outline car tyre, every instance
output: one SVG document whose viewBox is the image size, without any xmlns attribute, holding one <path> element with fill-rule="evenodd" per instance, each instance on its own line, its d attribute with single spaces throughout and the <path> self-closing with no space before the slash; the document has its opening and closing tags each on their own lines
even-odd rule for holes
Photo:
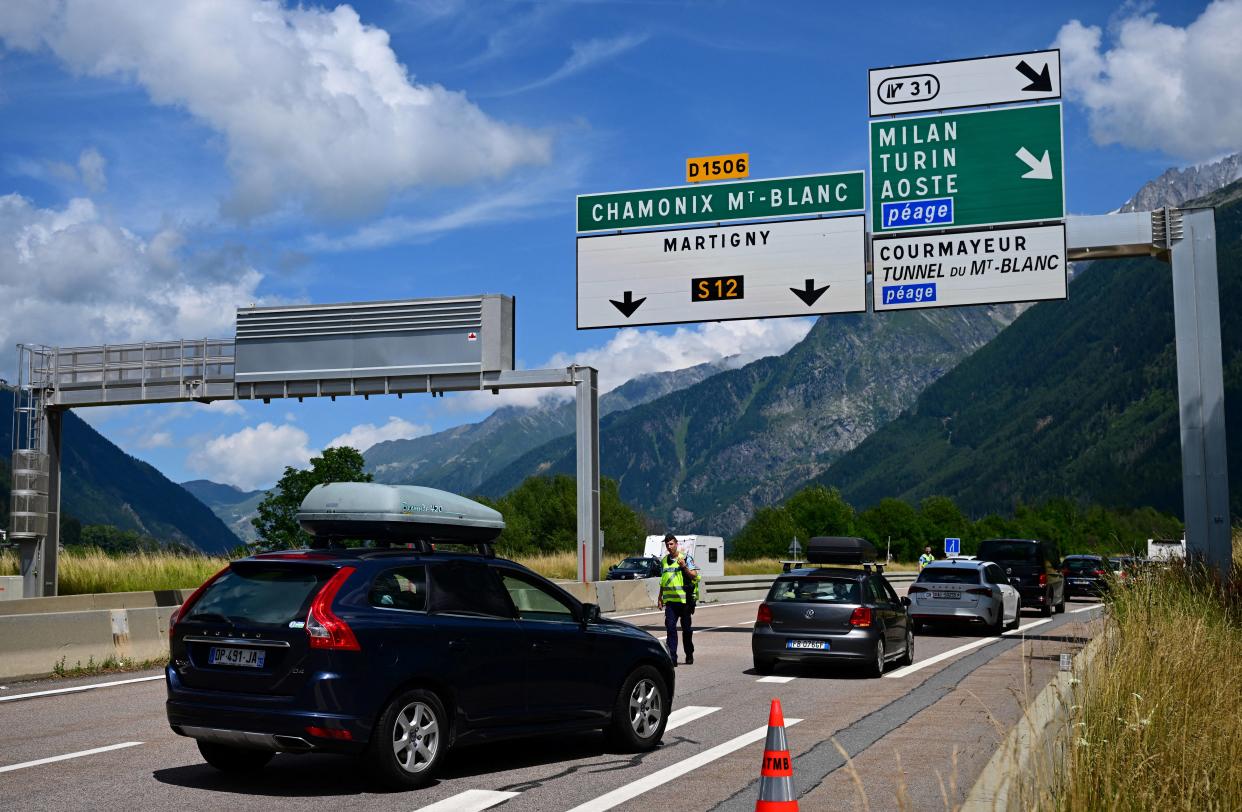
<svg viewBox="0 0 1242 812">
<path fill-rule="evenodd" d="M 269 763 L 275 755 L 273 751 L 243 748 L 198 740 L 198 748 L 205 761 L 218 770 L 228 773 L 256 773 Z"/>
<path fill-rule="evenodd" d="M 874 655 L 865 667 L 865 672 L 869 677 L 876 678 L 882 677 L 885 668 L 884 649 L 884 645 L 883 640 L 878 640 L 876 644 Z"/>
<path fill-rule="evenodd" d="M 1021 619 L 1021 607 L 1020 604 L 1015 612 L 1014 618 L 1011 623 L 1008 624 L 1007 629 L 1012 630 L 1019 628 Z"/>
<path fill-rule="evenodd" d="M 1003 603 L 997 608 L 997 615 L 995 621 L 989 627 L 989 632 L 996 637 L 1002 635 L 1006 628 L 1006 623 L 1004 617 L 1004 608 Z"/>
<path fill-rule="evenodd" d="M 438 769 L 448 748 L 448 717 L 441 701 L 433 692 L 422 689 L 413 689 L 401 693 L 388 704 L 380 715 L 367 747 L 365 763 L 372 775 L 382 784 L 395 789 L 410 789 L 420 787 L 431 781 Z"/>
<path fill-rule="evenodd" d="M 914 634 L 912 629 L 907 626 L 905 649 L 898 661 L 899 666 L 908 666 L 913 664 L 914 660 Z"/>
<path fill-rule="evenodd" d="M 614 706 L 611 724 L 608 731 L 612 740 L 618 748 L 626 752 L 646 752 L 655 748 L 661 739 L 667 723 L 670 706 L 670 698 L 666 682 L 657 669 L 646 664 L 635 669 L 622 684 Z"/>
<path fill-rule="evenodd" d="M 761 675 L 767 675 L 772 673 L 776 667 L 776 663 L 774 659 L 760 657 L 756 655 L 753 658 L 753 663 L 754 671 Z"/>
<path fill-rule="evenodd" d="M 1057 605 L 1055 609 L 1056 613 L 1061 614 L 1066 613 L 1066 606 L 1067 600 L 1063 592 L 1061 602 Z"/>
<path fill-rule="evenodd" d="M 1045 599 L 1040 608 L 1040 615 L 1043 617 L 1048 617 L 1052 616 L 1054 609 L 1052 602 L 1052 596 L 1050 592 L 1045 597 Z"/>
</svg>

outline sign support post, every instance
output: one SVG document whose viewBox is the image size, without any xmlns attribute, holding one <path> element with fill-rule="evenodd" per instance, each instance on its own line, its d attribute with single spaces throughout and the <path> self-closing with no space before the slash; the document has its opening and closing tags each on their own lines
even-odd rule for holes
<svg viewBox="0 0 1242 812">
<path fill-rule="evenodd" d="M 578 581 L 583 582 L 598 580 L 601 562 L 600 535 L 600 505 L 598 374 L 596 368 L 576 366 L 571 368 L 575 386 L 576 406 L 577 536 L 580 548 Z"/>
</svg>

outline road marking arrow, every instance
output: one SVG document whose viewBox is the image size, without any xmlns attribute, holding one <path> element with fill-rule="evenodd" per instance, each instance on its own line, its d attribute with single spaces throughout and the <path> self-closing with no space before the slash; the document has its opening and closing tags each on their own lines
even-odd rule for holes
<svg viewBox="0 0 1242 812">
<path fill-rule="evenodd" d="M 1042 72 L 1038 72 L 1023 59 L 1015 68 L 1032 82 L 1021 90 L 1023 91 L 1040 92 L 1051 92 L 1052 86 L 1048 62 L 1043 67 Z"/>
<path fill-rule="evenodd" d="M 1025 179 L 1038 179 L 1051 180 L 1053 176 L 1049 152 L 1045 150 L 1041 159 L 1036 159 L 1034 155 L 1023 146 L 1015 155 L 1029 167 L 1029 171 L 1020 176 Z"/>
<path fill-rule="evenodd" d="M 790 288 L 791 292 L 798 296 L 808 307 L 814 304 L 830 286 L 829 284 L 819 288 L 814 288 L 814 279 L 805 279 L 805 289 Z"/>
<path fill-rule="evenodd" d="M 645 297 L 634 300 L 632 292 L 628 290 L 624 292 L 623 301 L 609 300 L 627 319 L 645 302 Z"/>
</svg>

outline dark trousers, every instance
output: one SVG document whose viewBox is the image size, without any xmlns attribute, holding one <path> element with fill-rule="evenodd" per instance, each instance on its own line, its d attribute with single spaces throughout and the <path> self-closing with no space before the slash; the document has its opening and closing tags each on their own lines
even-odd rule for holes
<svg viewBox="0 0 1242 812">
<path fill-rule="evenodd" d="M 692 637 L 692 610 L 687 604 L 678 602 L 665 602 L 665 623 L 667 635 L 667 647 L 672 658 L 676 661 L 678 646 L 678 624 L 680 623 L 684 640 L 684 648 L 687 656 L 693 656 L 694 648 Z"/>
</svg>

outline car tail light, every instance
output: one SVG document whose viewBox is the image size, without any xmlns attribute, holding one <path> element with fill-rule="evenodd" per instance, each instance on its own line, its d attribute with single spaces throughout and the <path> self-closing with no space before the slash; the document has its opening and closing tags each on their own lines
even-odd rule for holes
<svg viewBox="0 0 1242 812">
<path fill-rule="evenodd" d="M 977 587 L 979 588 L 972 588 L 965 590 L 966 594 L 990 597 L 993 595 L 992 590 L 989 588 Z"/>
<path fill-rule="evenodd" d="M 349 741 L 352 740 L 352 734 L 349 730 L 339 729 L 330 729 L 312 725 L 304 728 L 305 732 L 316 737 Z"/>
<path fill-rule="evenodd" d="M 772 621 L 772 612 L 770 606 L 762 602 L 758 608 L 756 619 L 756 624 L 770 624 Z"/>
<path fill-rule="evenodd" d="M 1061 569 L 1061 574 L 1066 577 L 1069 577 L 1071 574 L 1070 569 L 1068 567 Z"/>
<path fill-rule="evenodd" d="M 926 587 L 918 586 L 912 586 L 908 588 L 907 594 L 909 595 L 912 594 L 925 593 L 929 591 Z"/>
<path fill-rule="evenodd" d="M 181 606 L 174 610 L 169 619 L 168 631 L 170 646 L 173 639 L 176 626 L 198 600 L 209 586 L 229 570 L 229 566 L 226 566 L 213 575 L 197 588 Z"/>
<path fill-rule="evenodd" d="M 868 607 L 858 607 L 852 611 L 849 621 L 849 625 L 860 628 L 866 628 L 872 626 L 872 610 Z"/>
<path fill-rule="evenodd" d="M 348 625 L 331 611 L 331 605 L 339 589 L 356 569 L 352 567 L 343 567 L 323 586 L 312 603 L 307 617 L 306 626 L 310 647 L 320 649 L 360 651 L 360 646 L 354 634 Z"/>
<path fill-rule="evenodd" d="M 1046 586 L 1048 582 L 1047 574 L 1041 572 L 1038 577 L 1038 584 L 1041 586 Z"/>
<path fill-rule="evenodd" d="M 1105 577 L 1106 571 L 1098 569 L 1094 571 L 1094 576 L 1099 577 Z"/>
</svg>

